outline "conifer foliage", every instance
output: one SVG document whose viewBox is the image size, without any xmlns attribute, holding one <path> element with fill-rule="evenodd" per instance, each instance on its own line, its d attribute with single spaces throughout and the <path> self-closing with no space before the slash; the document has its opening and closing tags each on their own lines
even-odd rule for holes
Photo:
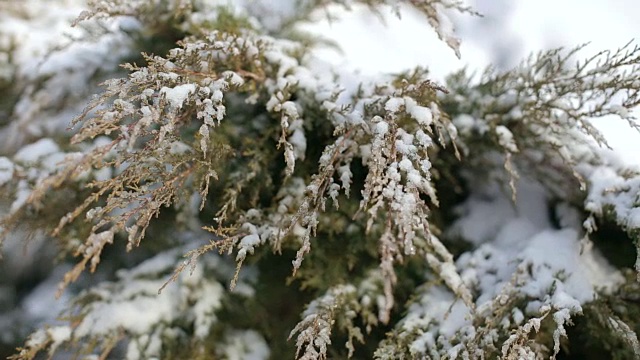
<svg viewBox="0 0 640 360">
<path fill-rule="evenodd" d="M 532 55 L 512 70 L 474 75 L 460 70 L 441 85 L 431 81 L 426 67 L 366 78 L 319 61 L 312 50 L 323 43 L 304 34 L 297 25 L 333 7 L 369 6 L 374 12 L 417 10 L 458 56 L 460 43 L 447 16 L 453 12 L 480 15 L 457 0 L 350 0 L 258 1 L 138 0 L 90 1 L 74 20 L 74 36 L 34 61 L 24 61 L 29 46 L 17 40 L 19 24 L 27 23 L 40 2 L 1 2 L 0 46 L 7 56 L 0 57 L 0 115 L 0 145 L 1 235 L 5 256 L 18 254 L 15 244 L 55 253 L 55 263 L 44 277 L 58 282 L 57 295 L 65 306 L 61 316 L 46 323 L 28 315 L 12 314 L 16 333 L 0 338 L 6 346 L 20 345 L 11 359 L 59 358 L 108 359 L 314 359 L 343 358 L 416 359 L 533 359 L 565 356 L 625 359 L 639 357 L 640 261 L 640 169 L 627 166 L 606 151 L 607 141 L 589 122 L 593 118 L 611 116 L 640 128 L 632 111 L 640 102 L 640 48 L 634 43 L 589 55 L 590 48 L 556 49 Z M 3 283 L 19 282 L 4 275 Z M 27 337 L 26 328 L 40 327 Z"/>
</svg>

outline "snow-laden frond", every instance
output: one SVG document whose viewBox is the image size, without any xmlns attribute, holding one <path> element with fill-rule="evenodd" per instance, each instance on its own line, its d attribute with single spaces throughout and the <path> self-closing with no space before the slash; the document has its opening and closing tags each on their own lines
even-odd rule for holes
<svg viewBox="0 0 640 360">
<path fill-rule="evenodd" d="M 174 249 L 159 254 L 128 270 L 118 271 L 116 281 L 101 283 L 82 293 L 74 300 L 75 308 L 66 316 L 69 320 L 69 325 L 59 325 L 33 334 L 14 359 L 33 359 L 39 350 L 46 349 L 51 354 L 71 343 L 82 344 L 83 352 L 104 357 L 113 352 L 123 351 L 121 358 L 131 360 L 167 356 L 169 344 L 190 344 L 192 356 L 201 355 L 217 349 L 209 343 L 212 337 L 212 331 L 219 321 L 216 315 L 229 293 L 225 288 L 224 281 L 232 274 L 232 269 L 218 257 L 210 257 L 200 262 L 195 270 L 180 277 L 177 282 L 159 294 L 165 276 L 171 272 L 182 251 Z M 251 295 L 253 290 L 247 283 L 241 282 L 242 294 Z M 115 350 L 119 343 L 127 345 Z M 219 338 L 219 343 L 223 344 L 226 340 Z"/>
</svg>

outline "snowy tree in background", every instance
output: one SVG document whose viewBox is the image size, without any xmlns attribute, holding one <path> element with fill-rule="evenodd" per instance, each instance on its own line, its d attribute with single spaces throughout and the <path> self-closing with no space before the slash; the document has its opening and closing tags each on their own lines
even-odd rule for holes
<svg viewBox="0 0 640 360">
<path fill-rule="evenodd" d="M 453 73 L 444 85 L 431 81 L 426 67 L 368 78 L 314 59 L 312 49 L 328 44 L 302 31 L 299 24 L 321 16 L 332 16 L 330 9 L 368 5 L 372 11 L 401 13 L 409 6 L 420 12 L 442 40 L 458 55 L 460 42 L 448 17 L 452 12 L 479 15 L 457 0 L 215 1 L 186 0 L 46 1 L 0 1 L 0 239 L 3 249 L 0 278 L 0 352 L 15 359 L 270 359 L 437 359 L 640 358 L 640 260 L 640 169 L 627 166 L 604 150 L 609 145 L 589 120 L 612 115 L 638 129 L 632 110 L 640 103 L 640 48 L 631 42 L 615 50 L 591 53 L 589 48 L 557 49 L 532 55 L 509 72 Z M 62 40 L 52 30 L 67 27 L 74 18 L 74 26 Z"/>
</svg>

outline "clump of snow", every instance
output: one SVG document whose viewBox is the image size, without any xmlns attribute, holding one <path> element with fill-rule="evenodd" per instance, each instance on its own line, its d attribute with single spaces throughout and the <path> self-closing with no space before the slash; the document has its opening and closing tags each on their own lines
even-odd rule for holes
<svg viewBox="0 0 640 360">
<path fill-rule="evenodd" d="M 62 344 L 70 340 L 72 333 L 72 329 L 68 326 L 57 326 L 55 327 L 51 327 L 46 330 L 47 334 L 52 342 L 50 346 L 50 352 L 52 353 Z"/>
<path fill-rule="evenodd" d="M 382 137 L 385 136 L 389 129 L 389 124 L 386 122 L 381 120 L 381 121 L 376 124 L 375 125 L 374 130 L 375 134 Z"/>
<path fill-rule="evenodd" d="M 202 339 L 206 338 L 209 334 L 211 327 L 217 320 L 214 312 L 222 306 L 221 300 L 225 290 L 221 284 L 217 283 L 205 283 L 199 288 L 200 295 L 197 299 L 191 310 L 194 315 L 194 335 L 198 338 Z"/>
<path fill-rule="evenodd" d="M 292 145 L 293 149 L 296 159 L 304 160 L 306 152 L 307 146 L 307 141 L 303 127 L 304 123 L 302 119 L 296 118 L 289 127 L 289 130 L 291 133 L 287 140 Z M 295 110 L 295 116 L 296 117 L 292 116 L 293 118 L 297 117 L 297 110 Z"/>
<path fill-rule="evenodd" d="M 14 160 L 19 162 L 26 163 L 34 163 L 51 154 L 57 153 L 61 151 L 58 146 L 53 140 L 48 138 L 44 138 L 37 141 L 29 145 L 23 146 L 14 156 Z"/>
<path fill-rule="evenodd" d="M 46 329 L 41 329 L 33 333 L 26 342 L 27 348 L 38 348 L 43 346 L 46 342 L 50 342 L 49 347 L 51 355 L 53 354 L 59 346 L 71 339 L 72 329 L 68 326 L 57 326 L 53 327 L 49 327 Z"/>
<path fill-rule="evenodd" d="M 139 297 L 135 299 L 114 299 L 115 301 L 107 303 L 96 304 L 90 307 L 90 311 L 83 319 L 75 330 L 75 335 L 79 337 L 94 335 L 101 335 L 105 336 L 111 334 L 119 329 L 125 329 L 135 335 L 142 335 L 148 333 L 157 324 L 171 321 L 176 314 L 174 310 L 177 308 L 176 300 L 173 299 L 169 291 L 160 295 L 156 298 L 148 297 Z M 156 290 L 162 285 L 162 282 L 153 284 Z"/>
<path fill-rule="evenodd" d="M 416 101 L 408 97 L 404 97 L 405 102 L 406 110 L 420 125 L 425 126 L 430 126 L 433 121 L 433 116 L 429 108 L 418 105 Z"/>
<path fill-rule="evenodd" d="M 498 136 L 498 140 L 500 145 L 510 152 L 514 153 L 518 151 L 517 145 L 514 143 L 513 135 L 509 129 L 506 126 L 500 125 L 497 126 L 495 131 Z"/>
<path fill-rule="evenodd" d="M 0 157 L 0 187 L 7 183 L 9 181 L 13 178 L 14 168 L 14 164 L 8 158 L 4 157 Z"/>
<path fill-rule="evenodd" d="M 239 250 L 236 256 L 236 261 L 242 261 L 246 258 L 247 254 L 253 254 L 255 247 L 256 247 L 263 243 L 258 233 L 258 231 L 255 225 L 248 223 L 244 223 L 241 228 L 250 233 L 243 237 L 240 242 L 238 246 Z"/>
<path fill-rule="evenodd" d="M 467 114 L 461 114 L 456 116 L 452 121 L 455 126 L 457 130 L 460 134 L 468 135 L 473 132 L 477 132 L 481 135 L 489 131 L 489 127 L 485 121 L 478 120 L 471 116 Z"/>
<path fill-rule="evenodd" d="M 167 100 L 173 107 L 178 109 L 182 108 L 184 102 L 190 95 L 195 93 L 196 89 L 196 84 L 183 84 L 177 86 L 173 88 L 165 87 L 160 88 L 160 94 L 165 96 Z"/>
<path fill-rule="evenodd" d="M 48 338 L 45 330 L 40 329 L 33 333 L 26 342 L 26 346 L 29 347 L 36 348 L 40 347 L 46 342 Z"/>
<path fill-rule="evenodd" d="M 254 330 L 244 330 L 242 331 L 231 331 L 226 334 L 225 346 L 221 346 L 221 352 L 227 360 L 267 360 L 270 356 L 270 349 L 264 337 Z"/>
<path fill-rule="evenodd" d="M 400 107 L 405 105 L 405 101 L 403 98 L 393 97 L 392 96 L 385 104 L 385 110 L 389 111 L 390 112 L 398 112 L 400 109 Z"/>
<path fill-rule="evenodd" d="M 14 200 L 11 205 L 10 210 L 12 213 L 16 211 L 24 205 L 27 201 L 32 192 L 31 188 L 26 180 L 20 180 L 18 183 L 17 189 L 14 195 Z"/>
<path fill-rule="evenodd" d="M 231 85 L 236 86 L 242 86 L 245 82 L 243 78 L 235 72 L 231 71 L 225 71 L 223 74 L 228 80 Z"/>
</svg>

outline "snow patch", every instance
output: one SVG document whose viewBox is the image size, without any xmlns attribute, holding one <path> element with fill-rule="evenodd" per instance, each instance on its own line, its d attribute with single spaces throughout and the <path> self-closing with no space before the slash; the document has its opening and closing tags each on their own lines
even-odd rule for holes
<svg viewBox="0 0 640 360">
<path fill-rule="evenodd" d="M 40 160 L 48 155 L 56 153 L 60 151 L 59 147 L 53 140 L 48 138 L 44 138 L 37 141 L 29 145 L 22 147 L 15 155 L 13 160 L 24 163 L 34 163 Z"/>
<path fill-rule="evenodd" d="M 4 157 L 0 157 L 0 187 L 7 183 L 8 182 L 13 178 L 14 166 L 14 165 L 8 158 Z"/>
<path fill-rule="evenodd" d="M 184 85 L 179 85 L 173 88 L 165 87 L 160 88 L 160 94 L 165 96 L 167 100 L 173 107 L 178 109 L 182 108 L 184 102 L 190 95 L 195 93 L 196 89 L 196 84 L 182 84 Z"/>
</svg>

